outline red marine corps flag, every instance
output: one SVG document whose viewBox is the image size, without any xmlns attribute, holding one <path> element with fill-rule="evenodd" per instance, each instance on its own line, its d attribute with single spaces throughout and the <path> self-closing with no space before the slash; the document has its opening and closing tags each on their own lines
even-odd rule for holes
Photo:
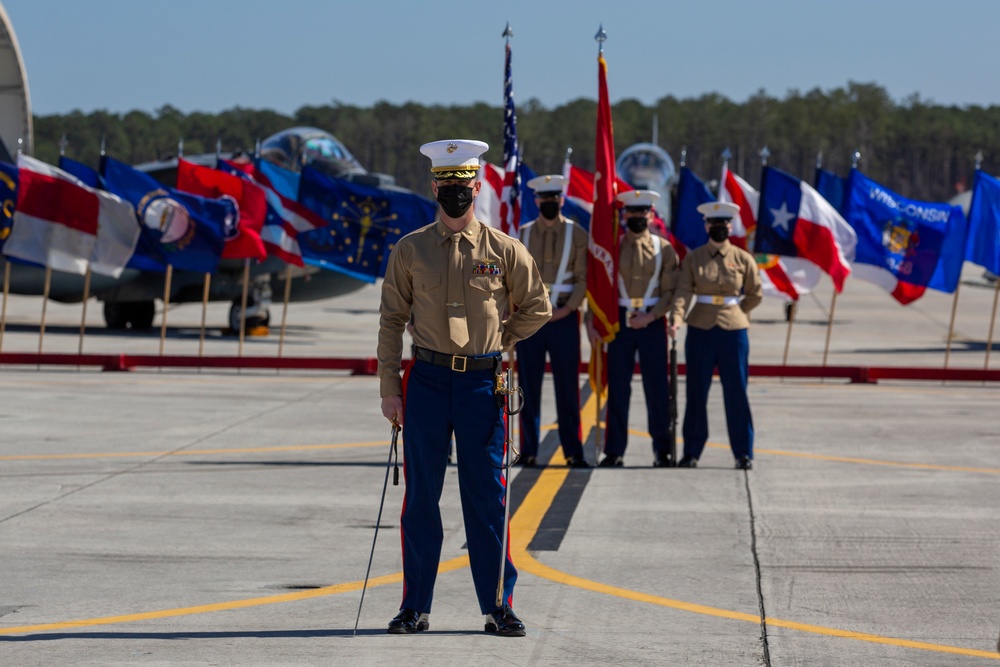
<svg viewBox="0 0 1000 667">
<path fill-rule="evenodd" d="M 617 272 L 619 248 L 619 227 L 615 203 L 617 195 L 614 146 L 611 111 L 607 86 L 607 67 L 602 48 L 598 60 L 598 74 L 599 94 L 597 115 L 593 209 L 591 221 L 587 273 L 587 296 L 589 308 L 593 318 L 593 324 L 605 343 L 612 341 L 619 329 L 617 283 Z M 601 379 L 597 379 L 594 368 L 595 354 L 591 356 L 591 384 L 602 393 L 606 383 L 606 363 L 601 359 Z M 597 41 L 603 41 L 602 29 L 598 34 Z"/>
</svg>

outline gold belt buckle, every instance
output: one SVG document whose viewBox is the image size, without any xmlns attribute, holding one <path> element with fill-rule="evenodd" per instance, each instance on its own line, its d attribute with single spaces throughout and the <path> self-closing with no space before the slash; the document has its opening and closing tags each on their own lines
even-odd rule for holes
<svg viewBox="0 0 1000 667">
<path fill-rule="evenodd" d="M 457 372 L 466 372 L 467 360 L 468 358 L 465 356 L 461 356 L 455 355 L 452 357 L 451 370 Z M 457 364 L 461 360 L 461 367 L 458 367 Z"/>
<path fill-rule="evenodd" d="M 712 304 L 718 306 L 724 305 L 725 301 L 725 297 L 721 295 L 712 295 Z"/>
<path fill-rule="evenodd" d="M 644 298 L 631 298 L 631 307 L 635 310 L 639 310 L 644 308 L 645 302 Z"/>
</svg>

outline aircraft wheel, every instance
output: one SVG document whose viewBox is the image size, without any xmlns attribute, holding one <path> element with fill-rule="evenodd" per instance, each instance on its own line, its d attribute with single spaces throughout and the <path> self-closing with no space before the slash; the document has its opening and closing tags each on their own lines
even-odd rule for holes
<svg viewBox="0 0 1000 667">
<path fill-rule="evenodd" d="M 135 302 L 118 302 L 106 301 L 104 305 L 104 316 L 108 329 L 125 330 L 130 328 L 134 330 L 146 330 L 151 329 L 155 315 L 155 302 L 151 301 Z"/>
</svg>

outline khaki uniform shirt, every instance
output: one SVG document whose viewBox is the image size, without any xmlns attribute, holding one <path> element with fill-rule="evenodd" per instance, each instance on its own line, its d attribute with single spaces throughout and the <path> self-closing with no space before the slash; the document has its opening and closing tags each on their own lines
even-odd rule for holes
<svg viewBox="0 0 1000 667">
<path fill-rule="evenodd" d="M 403 332 L 412 312 L 414 317 L 413 339 L 417 346 L 446 354 L 482 355 L 511 349 L 517 341 L 528 337 L 551 318 L 551 306 L 545 286 L 532 259 L 521 242 L 474 219 L 458 234 L 463 263 L 463 290 L 469 342 L 460 349 L 450 338 L 447 306 L 449 262 L 453 232 L 439 220 L 400 239 L 391 252 L 382 289 L 377 356 L 379 367 L 381 397 L 403 395 L 400 373 Z M 500 317 L 509 309 L 513 313 L 503 322 Z"/>
<path fill-rule="evenodd" d="M 748 252 L 737 247 L 726 241 L 718 250 L 707 244 L 695 249 L 685 257 L 680 273 L 674 303 L 674 320 L 679 323 L 690 305 L 695 304 L 686 318 L 687 325 L 701 329 L 708 329 L 717 326 L 725 330 L 747 329 L 750 323 L 749 312 L 762 301 L 762 286 L 755 258 Z M 743 297 L 737 305 L 716 305 L 709 303 L 697 303 L 695 298 L 699 296 Z"/>
<path fill-rule="evenodd" d="M 629 298 L 642 298 L 645 294 L 656 267 L 656 261 L 651 233 L 647 230 L 638 235 L 627 231 L 621 242 L 619 257 L 619 274 L 624 283 Z M 676 283 L 678 263 L 676 251 L 666 239 L 660 238 L 662 262 L 658 284 L 650 296 L 659 300 L 647 311 L 658 318 L 664 316 L 671 308 Z M 620 299 L 621 295 L 616 284 L 616 292 Z"/>
<path fill-rule="evenodd" d="M 589 237 L 587 232 L 578 225 L 560 216 L 559 220 L 550 227 L 540 218 L 524 225 L 520 232 L 522 240 L 529 229 L 527 248 L 538 268 L 542 278 L 551 291 L 551 286 L 555 284 L 565 245 L 565 235 L 570 232 L 572 236 L 566 270 L 570 275 L 561 283 L 573 287 L 572 292 L 559 292 L 556 303 L 574 310 L 579 309 L 586 296 L 586 274 Z"/>
</svg>

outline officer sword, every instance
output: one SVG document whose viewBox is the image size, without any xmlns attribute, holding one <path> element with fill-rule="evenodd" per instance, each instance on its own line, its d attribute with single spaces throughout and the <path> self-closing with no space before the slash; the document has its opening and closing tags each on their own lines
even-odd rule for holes
<svg viewBox="0 0 1000 667">
<path fill-rule="evenodd" d="M 523 407 L 523 392 L 521 387 L 514 387 L 512 381 L 512 370 L 514 358 L 513 350 L 510 351 L 507 371 L 500 371 L 495 378 L 498 402 L 502 396 L 504 410 L 506 415 L 505 426 L 504 461 L 503 465 L 505 473 L 504 496 L 504 518 L 496 603 L 497 608 L 504 607 L 503 600 L 504 576 L 507 557 L 509 526 L 509 510 L 513 440 L 513 416 L 519 413 Z M 511 397 L 515 394 L 519 397 L 517 408 L 513 410 Z M 507 377 L 504 381 L 504 372 Z"/>
<path fill-rule="evenodd" d="M 393 455 L 396 454 L 396 465 L 393 469 L 393 485 L 397 486 L 399 482 L 398 455 L 397 443 L 400 427 L 397 421 L 392 419 L 391 441 L 381 499 L 376 522 L 372 546 L 365 577 L 355 625 L 353 635 L 356 635 L 373 559 L 388 483 L 390 465 L 392 464 Z"/>
</svg>

